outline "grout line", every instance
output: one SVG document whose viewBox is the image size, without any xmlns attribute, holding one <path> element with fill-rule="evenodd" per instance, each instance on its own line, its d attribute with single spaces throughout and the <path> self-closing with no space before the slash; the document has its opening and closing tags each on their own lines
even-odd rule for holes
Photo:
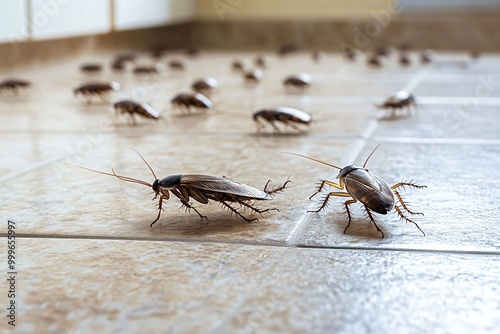
<svg viewBox="0 0 500 334">
<path fill-rule="evenodd" d="M 38 239 L 79 240 L 104 241 L 127 241 L 150 242 L 178 243 L 187 244 L 203 244 L 226 245 L 254 246 L 261 247 L 274 247 L 286 249 L 306 249 L 329 250 L 371 251 L 408 252 L 417 252 L 443 254 L 490 255 L 500 255 L 500 251 L 494 250 L 469 250 L 447 249 L 429 249 L 419 248 L 369 247 L 371 246 L 364 247 L 316 245 L 292 244 L 285 242 L 269 242 L 263 243 L 243 241 L 218 241 L 202 239 L 192 239 L 188 240 L 184 239 L 147 238 L 119 237 L 90 236 L 72 235 L 56 235 L 16 234 L 16 238 L 31 239 Z M 0 238 L 7 238 L 7 233 L 0 233 Z"/>
<path fill-rule="evenodd" d="M 500 145 L 500 140 L 494 139 L 476 139 L 454 138 L 426 138 L 404 137 L 375 137 L 373 138 L 384 142 L 399 143 L 425 144 L 433 144 L 456 145 L 490 145 L 494 146 L 496 145 Z"/>
</svg>

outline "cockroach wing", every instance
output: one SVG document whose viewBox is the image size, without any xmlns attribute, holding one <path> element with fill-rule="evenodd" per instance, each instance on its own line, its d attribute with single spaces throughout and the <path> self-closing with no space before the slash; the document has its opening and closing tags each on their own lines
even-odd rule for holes
<svg viewBox="0 0 500 334">
<path fill-rule="evenodd" d="M 251 199 L 256 199 L 267 200 L 272 198 L 269 194 L 264 191 L 260 190 L 248 185 L 237 183 L 226 178 L 223 178 L 206 175 L 194 174 L 184 174 L 182 176 L 180 185 L 190 189 L 204 190 L 207 191 L 230 194 Z"/>
<path fill-rule="evenodd" d="M 394 208 L 394 195 L 388 184 L 382 179 L 372 174 L 368 170 L 361 168 L 352 171 L 347 174 L 344 179 L 346 187 L 346 189 L 353 198 L 358 200 L 365 205 L 371 210 L 377 213 L 386 214 Z"/>
</svg>

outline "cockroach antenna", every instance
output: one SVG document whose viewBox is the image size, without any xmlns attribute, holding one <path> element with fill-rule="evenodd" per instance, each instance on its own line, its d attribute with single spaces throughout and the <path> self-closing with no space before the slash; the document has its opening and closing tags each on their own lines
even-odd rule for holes
<svg viewBox="0 0 500 334">
<path fill-rule="evenodd" d="M 299 154 L 288 152 L 281 152 L 284 154 L 288 154 L 297 156 L 305 158 L 322 164 L 335 168 L 339 170 L 343 169 L 335 165 L 331 164 L 328 163 L 314 158 Z"/>
<path fill-rule="evenodd" d="M 377 145 L 370 154 L 365 161 L 363 165 L 363 167 L 364 169 L 366 165 L 369 160 L 374 153 L 380 146 L 381 145 L 383 144 L 381 143 Z"/>
</svg>

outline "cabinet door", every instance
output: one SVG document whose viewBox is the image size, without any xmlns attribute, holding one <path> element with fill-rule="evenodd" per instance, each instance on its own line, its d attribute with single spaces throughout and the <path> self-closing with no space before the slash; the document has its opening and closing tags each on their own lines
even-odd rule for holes
<svg viewBox="0 0 500 334">
<path fill-rule="evenodd" d="M 5 42 L 10 42 L 19 41 L 28 38 L 28 23 L 26 19 L 27 15 L 27 7 L 25 1 L 17 0 L 0 0 L 0 43 Z"/>
<path fill-rule="evenodd" d="M 111 29 L 111 23 L 110 2 L 102 0 L 29 0 L 31 3 L 31 15 L 30 19 L 32 31 L 32 35 L 34 39 L 42 39 L 64 37 L 92 34 L 109 32 Z"/>
<path fill-rule="evenodd" d="M 196 15 L 196 0 L 150 0 L 146 1 L 142 0 L 115 0 L 115 29 L 121 30 L 159 26 L 171 23 L 190 20 Z"/>
</svg>

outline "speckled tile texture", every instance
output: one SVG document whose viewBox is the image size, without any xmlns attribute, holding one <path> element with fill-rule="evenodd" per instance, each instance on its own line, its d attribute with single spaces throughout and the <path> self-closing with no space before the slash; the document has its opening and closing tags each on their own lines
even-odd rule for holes
<svg viewBox="0 0 500 334">
<path fill-rule="evenodd" d="M 394 54 L 381 70 L 368 67 L 364 56 L 354 64 L 330 52 L 319 64 L 312 61 L 310 54 L 298 53 L 282 58 L 272 53 L 261 84 L 249 85 L 230 66 L 231 60 L 241 60 L 250 68 L 258 52 L 204 52 L 192 59 L 179 52 L 168 52 L 160 61 L 183 59 L 186 71 L 166 70 L 157 75 L 138 77 L 130 73 L 115 73 L 106 68 L 103 74 L 89 76 L 78 73 L 80 63 L 91 60 L 109 64 L 112 56 L 87 57 L 15 74 L 33 82 L 33 87 L 16 95 L 5 92 L 0 95 L 0 196 L 3 222 L 0 226 L 0 251 L 6 255 L 7 220 L 16 221 L 18 286 L 16 332 L 77 333 L 141 332 L 192 333 L 379 333 L 483 333 L 500 327 L 499 272 L 500 137 L 497 110 L 500 105 L 500 55 L 487 55 L 471 61 L 467 53 L 438 53 L 434 64 L 400 67 Z M 194 206 L 207 220 L 185 210 L 174 195 L 165 203 L 161 217 L 151 229 L 150 225 L 158 213 L 151 188 L 73 167 L 77 165 L 134 178 L 153 184 L 154 177 L 134 149 L 144 157 L 159 178 L 177 174 L 198 173 L 225 177 L 263 190 L 269 179 L 275 187 L 290 179 L 293 183 L 271 200 L 253 203 L 260 209 L 280 209 L 257 215 L 241 209 L 241 214 L 259 221 L 246 222 L 214 202 L 206 205 L 193 201 Z M 318 208 L 328 190 L 310 199 L 322 178 L 337 182 L 337 169 L 285 153 L 303 154 L 342 167 L 351 164 L 361 165 L 379 143 L 383 143 L 367 162 L 367 169 L 392 184 L 405 180 L 428 186 L 424 189 L 408 189 L 401 191 L 411 210 L 425 214 L 414 218 L 425 236 L 413 224 L 400 221 L 395 212 L 374 217 L 385 235 L 384 239 L 357 203 L 352 205 L 353 222 L 344 235 L 348 220 L 342 203 L 347 199 L 336 197 L 319 213 L 306 212 Z M 220 86 L 211 96 L 215 108 L 187 115 L 171 107 L 170 99 L 179 92 L 188 92 L 194 79 L 209 76 L 216 78 Z M 259 132 L 251 117 L 256 110 L 284 106 L 297 108 L 312 114 L 313 123 L 299 130 L 281 127 L 278 133 L 269 126 Z M 115 116 L 112 103 L 120 99 L 130 99 L 150 104 L 164 116 L 159 121 L 139 120 L 136 126 L 125 116 Z M 91 80 L 113 80 L 121 83 L 122 90 L 90 104 L 72 94 L 74 87 Z M 376 106 L 400 89 L 414 92 L 418 107 L 395 118 Z M 285 76 L 300 72 L 310 73 L 314 84 L 301 93 L 287 93 L 281 84 Z M 138 53 L 138 64 L 154 63 L 151 55 Z M 4 319 L 0 324 L 2 332 L 10 332 Z M 0 79 L 13 74 L 2 73 Z"/>
</svg>

